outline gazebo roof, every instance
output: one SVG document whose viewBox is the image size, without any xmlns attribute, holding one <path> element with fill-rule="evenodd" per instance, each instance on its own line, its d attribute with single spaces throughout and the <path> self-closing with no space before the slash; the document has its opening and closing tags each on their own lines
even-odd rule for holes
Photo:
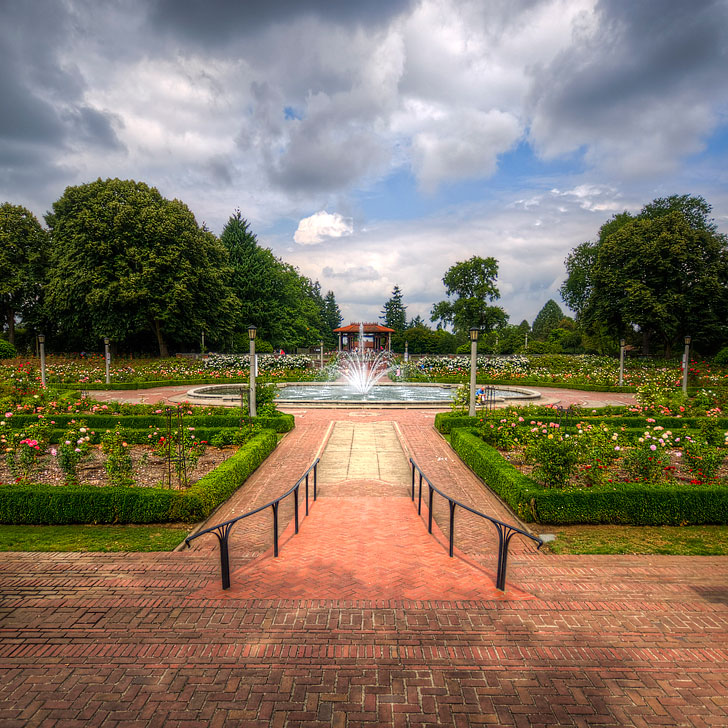
<svg viewBox="0 0 728 728">
<path fill-rule="evenodd" d="M 389 333 L 395 333 L 395 330 L 375 323 L 363 323 L 363 328 L 364 334 Z M 352 323 L 347 326 L 341 327 L 333 330 L 334 333 L 351 334 L 358 334 L 360 329 L 360 323 Z"/>
</svg>

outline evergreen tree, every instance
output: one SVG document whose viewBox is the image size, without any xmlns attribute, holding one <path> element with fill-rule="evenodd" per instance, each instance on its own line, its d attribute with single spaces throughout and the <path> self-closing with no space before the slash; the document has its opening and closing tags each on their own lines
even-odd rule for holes
<svg viewBox="0 0 728 728">
<path fill-rule="evenodd" d="M 334 292 L 329 290 L 324 298 L 324 311 L 323 315 L 324 325 L 324 340 L 327 344 L 329 349 L 337 348 L 338 344 L 338 336 L 332 332 L 333 330 L 340 327 L 343 321 L 340 309 L 335 298 Z"/>
<path fill-rule="evenodd" d="M 534 339 L 541 341 L 546 341 L 551 331 L 559 327 L 564 317 L 562 310 L 553 299 L 549 299 L 538 314 L 534 320 L 532 328 Z"/>
<path fill-rule="evenodd" d="M 383 315 L 378 318 L 383 321 L 385 326 L 393 329 L 397 332 L 401 332 L 405 329 L 407 324 L 406 315 L 406 307 L 402 303 L 403 295 L 398 285 L 395 285 L 390 299 L 384 304 Z"/>
</svg>

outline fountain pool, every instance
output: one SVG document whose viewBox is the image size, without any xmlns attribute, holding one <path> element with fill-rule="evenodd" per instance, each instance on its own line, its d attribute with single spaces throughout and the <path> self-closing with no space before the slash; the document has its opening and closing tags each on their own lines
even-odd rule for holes
<svg viewBox="0 0 728 728">
<path fill-rule="evenodd" d="M 279 406 L 302 405 L 321 408 L 332 407 L 370 407 L 403 408 L 410 407 L 447 409 L 453 398 L 458 385 L 415 383 L 404 384 L 384 383 L 374 385 L 364 392 L 359 391 L 357 387 L 338 382 L 319 383 L 276 383 L 277 390 L 276 401 Z M 231 406 L 239 406 L 242 392 L 247 394 L 247 386 L 230 384 L 201 387 L 187 391 L 187 400 L 193 403 L 220 404 Z M 519 388 L 497 388 L 494 393 L 496 401 L 522 401 L 541 397 L 537 391 Z"/>
</svg>

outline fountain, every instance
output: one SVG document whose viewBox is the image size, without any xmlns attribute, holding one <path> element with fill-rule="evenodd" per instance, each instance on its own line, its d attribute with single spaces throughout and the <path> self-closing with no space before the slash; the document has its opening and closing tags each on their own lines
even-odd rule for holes
<svg viewBox="0 0 728 728">
<path fill-rule="evenodd" d="M 364 327 L 360 322 L 358 348 L 353 351 L 343 353 L 340 358 L 340 371 L 345 381 L 285 383 L 277 384 L 276 400 L 278 405 L 304 405 L 311 407 L 408 407 L 448 409 L 459 385 L 455 384 L 412 383 L 402 384 L 383 380 L 392 368 L 390 351 L 379 352 L 367 351 L 363 345 Z M 247 391 L 247 385 L 215 385 L 187 391 L 187 401 L 209 404 L 239 405 L 242 390 Z M 502 388 L 494 392 L 496 400 L 526 400 L 541 397 L 538 392 L 520 388 Z"/>
<path fill-rule="evenodd" d="M 359 338 L 357 350 L 344 353 L 343 358 L 342 374 L 350 386 L 357 393 L 363 395 L 369 394 L 372 389 L 391 369 L 389 352 L 367 352 L 363 346 L 364 328 L 363 323 L 359 323 Z"/>
</svg>

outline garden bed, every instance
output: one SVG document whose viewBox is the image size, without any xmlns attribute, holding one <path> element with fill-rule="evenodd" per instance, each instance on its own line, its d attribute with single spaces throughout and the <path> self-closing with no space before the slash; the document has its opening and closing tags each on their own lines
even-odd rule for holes
<svg viewBox="0 0 728 728">
<path fill-rule="evenodd" d="M 457 428 L 452 431 L 451 444 L 454 450 L 471 469 L 525 521 L 552 524 L 600 524 L 667 525 L 708 524 L 728 524 L 728 486 L 723 482 L 699 484 L 681 482 L 665 483 L 605 483 L 587 488 L 546 488 L 518 469 L 495 449 L 483 441 L 473 429 Z"/>
</svg>

